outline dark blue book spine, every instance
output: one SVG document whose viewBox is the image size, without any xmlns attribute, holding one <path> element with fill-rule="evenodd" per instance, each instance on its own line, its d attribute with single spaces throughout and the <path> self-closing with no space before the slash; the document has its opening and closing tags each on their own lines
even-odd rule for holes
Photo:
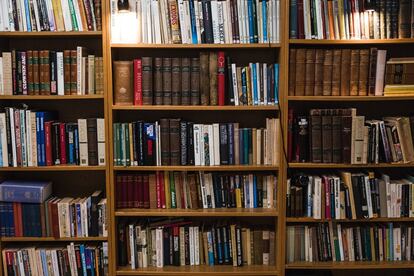
<svg viewBox="0 0 414 276">
<path fill-rule="evenodd" d="M 85 247 L 82 243 L 80 246 L 80 251 L 82 267 L 83 274 L 84 276 L 88 276 L 87 273 L 86 260 L 86 256 Z"/>
<path fill-rule="evenodd" d="M 234 95 L 232 79 L 232 74 L 231 61 L 230 56 L 227 55 L 226 57 L 227 73 L 227 77 L 226 82 L 227 80 L 228 96 L 228 101 L 230 105 L 234 105 L 235 100 L 234 99 Z"/>
<path fill-rule="evenodd" d="M 219 133 L 220 139 L 220 164 L 223 165 L 227 165 L 229 164 L 228 147 L 228 136 L 227 125 L 225 124 L 220 124 L 219 129 L 220 129 Z"/>
<path fill-rule="evenodd" d="M 31 186 L 9 185 L 2 185 L 1 190 L 2 192 L 0 198 L 1 201 L 14 202 L 19 202 L 38 203 L 42 202 L 42 192 L 44 188 L 43 186 Z"/>
<path fill-rule="evenodd" d="M 261 1 L 262 7 L 262 20 L 263 38 L 263 42 L 266 43 L 268 42 L 268 32 L 267 27 L 268 23 L 267 12 L 267 4 L 266 6 L 267 0 L 263 0 Z"/>
<path fill-rule="evenodd" d="M 80 164 L 79 149 L 79 134 L 78 129 L 79 128 L 75 127 L 74 132 L 74 142 L 75 156 L 74 154 L 75 158 L 75 162 L 78 166 Z"/>
<path fill-rule="evenodd" d="M 13 204 L 11 203 L 6 203 L 6 212 L 5 212 L 7 223 L 6 222 L 7 228 L 7 236 L 14 236 L 15 232 L 14 231 L 14 227 L 13 210 Z"/>
<path fill-rule="evenodd" d="M 253 207 L 256 208 L 258 207 L 258 201 L 257 184 L 257 176 L 255 175 L 253 175 L 253 198 L 254 202 L 253 203 Z"/>
<path fill-rule="evenodd" d="M 239 129 L 239 152 L 240 164 L 243 165 L 245 164 L 244 153 L 244 134 L 243 129 Z"/>
<path fill-rule="evenodd" d="M 222 240 L 220 227 L 218 227 L 214 230 L 216 230 L 217 250 L 217 258 L 218 264 L 223 264 L 224 260 L 223 255 L 223 242 Z"/>
<path fill-rule="evenodd" d="M 277 104 L 279 103 L 279 64 L 274 64 L 273 71 L 274 69 L 274 103 Z"/>
<path fill-rule="evenodd" d="M 221 228 L 222 234 L 223 243 L 224 257 L 224 262 L 225 264 L 229 264 L 230 262 L 229 237 L 227 234 L 227 228 L 228 227 L 224 226 Z"/>
<path fill-rule="evenodd" d="M 138 152 L 139 156 L 138 161 L 138 165 L 142 166 L 143 164 L 144 166 L 144 151 L 143 134 L 143 122 L 139 120 L 137 130 L 138 131 L 137 136 L 139 140 L 138 143 Z"/>
<path fill-rule="evenodd" d="M 41 132 L 41 127 L 40 122 L 41 124 L 40 112 L 36 112 L 36 134 L 37 152 L 37 160 L 38 166 L 43 166 L 42 160 L 41 147 L 41 136 L 40 138 Z"/>
<path fill-rule="evenodd" d="M 0 203 L 0 236 L 2 237 L 6 236 L 5 223 L 5 203 L 1 202 Z"/>
<path fill-rule="evenodd" d="M 213 36 L 212 23 L 211 4 L 209 0 L 202 0 L 202 8 L 203 18 L 203 22 L 205 33 L 205 43 L 209 44 L 214 43 Z"/>
<path fill-rule="evenodd" d="M 244 142 L 243 146 L 244 160 L 244 164 L 247 165 L 249 164 L 249 140 L 248 129 L 243 129 L 243 142 Z"/>
<path fill-rule="evenodd" d="M 194 165 L 194 142 L 193 135 L 194 137 L 193 130 L 193 123 L 191 122 L 187 122 L 187 132 L 188 130 L 187 139 L 187 159 L 188 165 Z"/>
<path fill-rule="evenodd" d="M 254 24 L 253 19 L 254 21 L 253 12 L 253 0 L 247 0 L 248 10 L 248 15 L 249 23 L 248 21 L 249 33 L 249 39 L 250 43 L 254 43 Z"/>
<path fill-rule="evenodd" d="M 220 180 L 221 180 L 219 176 L 215 174 L 213 176 L 213 186 L 215 201 L 215 207 L 217 208 L 221 207 L 222 197 L 221 199 L 220 184 Z"/>
<path fill-rule="evenodd" d="M 239 102 L 243 105 L 247 105 L 248 104 L 247 93 L 247 87 L 246 70 L 244 69 L 243 68 L 241 73 L 242 89 L 242 96 L 240 100 L 239 98 Z"/>
<path fill-rule="evenodd" d="M 290 38 L 295 39 L 297 39 L 298 32 L 297 21 L 297 0 L 291 0 L 290 3 Z"/>
<path fill-rule="evenodd" d="M 233 123 L 229 123 L 227 126 L 228 130 L 228 148 L 229 152 L 228 157 L 229 161 L 229 165 L 233 165 L 235 164 L 234 155 L 234 127 Z"/>
<path fill-rule="evenodd" d="M 253 42 L 256 43 L 258 43 L 258 27 L 257 20 L 258 16 L 257 11 L 258 7 L 256 5 L 256 1 L 253 0 L 252 3 L 252 10 L 253 24 L 254 38 Z"/>
<path fill-rule="evenodd" d="M 197 36 L 196 19 L 195 15 L 194 0 L 189 0 L 189 6 L 190 12 L 191 24 L 192 42 L 193 44 L 197 44 L 198 42 Z"/>
</svg>

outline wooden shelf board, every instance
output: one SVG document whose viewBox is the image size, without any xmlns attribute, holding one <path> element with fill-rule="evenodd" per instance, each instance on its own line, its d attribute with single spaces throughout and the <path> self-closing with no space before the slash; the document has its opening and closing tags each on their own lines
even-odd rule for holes
<svg viewBox="0 0 414 276">
<path fill-rule="evenodd" d="M 278 166 L 269 166 L 237 165 L 223 165 L 221 166 L 131 166 L 127 167 L 119 166 L 114 166 L 114 171 L 275 171 L 279 169 Z"/>
<path fill-rule="evenodd" d="M 163 105 L 157 105 L 135 106 L 125 106 L 113 105 L 112 108 L 114 110 L 131 110 L 135 111 L 152 110 L 173 110 L 180 111 L 178 110 L 189 111 L 198 111 L 202 110 L 205 111 L 263 111 L 268 111 L 266 110 L 275 111 L 280 109 L 278 105 L 254 106 L 185 106 Z"/>
<path fill-rule="evenodd" d="M 414 43 L 414 39 L 408 38 L 406 39 L 367 39 L 361 40 L 363 39 L 356 40 L 358 39 L 348 40 L 329 40 L 307 39 L 289 39 L 289 44 L 293 45 L 297 44 L 318 45 L 338 45 L 359 44 L 401 44 Z"/>
<path fill-rule="evenodd" d="M 95 241 L 106 241 L 109 239 L 106 237 L 72 237 L 64 238 L 44 237 L 2 237 L 0 242 L 66 242 L 64 241 L 71 242 L 76 242 Z"/>
<path fill-rule="evenodd" d="M 107 168 L 104 166 L 76 166 L 64 165 L 61 165 L 57 166 L 51 166 L 31 167 L 0 167 L 0 172 L 3 171 L 33 171 L 103 171 Z"/>
<path fill-rule="evenodd" d="M 414 163 L 391 163 L 369 164 L 350 164 L 330 163 L 289 163 L 289 168 L 300 168 L 304 169 L 309 168 L 319 168 L 323 169 L 323 168 L 327 169 L 332 168 L 330 169 L 341 168 L 394 168 L 407 167 L 409 168 L 414 167 Z"/>
<path fill-rule="evenodd" d="M 238 267 L 234 267 L 230 265 L 217 265 L 213 266 L 201 265 L 199 266 L 166 266 L 162 268 L 148 267 L 149 268 L 131 270 L 133 269 L 126 267 L 119 267 L 116 272 L 117 275 L 278 275 L 277 267 L 271 266 L 264 266 L 254 265 Z"/>
<path fill-rule="evenodd" d="M 414 222 L 414 217 L 392 218 L 382 218 L 360 219 L 316 219 L 305 217 L 295 218 L 297 217 L 287 217 L 285 222 L 292 223 L 313 223 L 330 222 L 330 221 L 338 223 L 361 223 L 361 222 L 365 223 L 386 222 Z"/>
<path fill-rule="evenodd" d="M 54 32 L 50 31 L 36 32 L 23 32 L 18 31 L 14 32 L 0 32 L 0 37 L 47 37 L 45 38 L 52 37 L 66 37 L 71 36 L 75 37 L 82 36 L 102 36 L 102 31 L 94 31 L 74 32 L 76 31 L 70 32 Z"/>
<path fill-rule="evenodd" d="M 360 261 L 356 262 L 352 262 L 346 261 L 348 262 L 297 262 L 284 265 L 286 269 L 327 269 L 342 270 L 347 269 L 345 270 L 352 269 L 383 269 L 414 268 L 414 262 L 405 261 L 375 262 L 364 262 Z"/>
<path fill-rule="evenodd" d="M 263 43 L 241 44 L 133 44 L 128 44 L 114 43 L 109 46 L 112 48 L 130 48 L 153 49 L 254 49 L 279 48 L 281 44 L 277 43 Z"/>
<path fill-rule="evenodd" d="M 410 100 L 414 100 L 414 92 L 412 96 L 288 96 L 288 101 L 395 101 Z"/>
<path fill-rule="evenodd" d="M 64 96 L 48 95 L 0 95 L 0 100 L 83 100 L 100 99 L 104 99 L 104 95 L 66 95 Z"/>
<path fill-rule="evenodd" d="M 152 217 L 167 216 L 171 217 L 173 216 L 200 217 L 264 217 L 274 217 L 278 216 L 278 212 L 274 209 L 266 208 L 217 208 L 215 209 L 120 209 L 115 212 L 115 216 L 121 217 L 138 216 Z"/>
</svg>

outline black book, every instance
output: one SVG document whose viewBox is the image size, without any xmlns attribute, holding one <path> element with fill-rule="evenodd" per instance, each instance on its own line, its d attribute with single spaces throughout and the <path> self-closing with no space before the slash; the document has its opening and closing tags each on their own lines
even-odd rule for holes
<svg viewBox="0 0 414 276">
<path fill-rule="evenodd" d="M 258 206 L 256 206 L 260 208 L 263 207 L 263 177 L 261 176 L 253 176 L 257 178 L 257 198 Z"/>
<path fill-rule="evenodd" d="M 144 151 L 144 165 L 149 166 L 154 166 L 155 164 L 156 141 L 155 130 L 155 124 L 151 123 L 144 123 L 143 126 L 143 137 L 144 143 L 143 147 Z"/>
<path fill-rule="evenodd" d="M 228 143 L 229 139 L 228 138 L 228 134 L 227 125 L 225 124 L 221 124 L 219 125 L 220 133 L 219 131 L 220 141 L 220 164 L 223 165 L 229 165 L 229 147 Z"/>
<path fill-rule="evenodd" d="M 224 247 L 222 235 L 221 231 L 221 227 L 219 226 L 218 225 L 215 229 L 216 234 L 217 250 L 217 256 L 218 264 L 224 264 Z"/>
<path fill-rule="evenodd" d="M 138 155 L 137 157 L 138 161 L 138 165 L 140 166 L 144 165 L 144 124 L 142 121 L 139 121 L 135 122 L 136 127 L 135 128 L 137 143 L 137 149 Z"/>
<path fill-rule="evenodd" d="M 219 191 L 219 197 L 220 199 L 219 206 L 224 208 L 227 207 L 228 200 L 227 199 L 227 186 L 225 182 L 225 177 L 221 175 L 219 183 L 220 187 Z"/>
<path fill-rule="evenodd" d="M 203 22 L 204 30 L 204 37 L 202 37 L 202 42 L 205 43 L 210 44 L 214 43 L 212 24 L 211 4 L 209 0 L 203 0 L 201 1 L 202 7 Z"/>
<path fill-rule="evenodd" d="M 211 231 L 212 240 L 213 250 L 214 260 L 214 264 L 218 264 L 218 259 L 217 244 L 217 240 L 216 235 L 215 226 L 213 226 L 210 231 Z"/>
<path fill-rule="evenodd" d="M 50 72 L 50 89 L 51 95 L 57 95 L 57 60 L 56 51 L 49 51 Z"/>
<path fill-rule="evenodd" d="M 133 158 L 132 156 L 131 164 L 137 166 L 138 164 L 138 159 L 139 155 L 138 151 L 139 147 L 138 148 L 139 143 L 137 135 L 137 126 L 136 122 L 134 122 L 131 124 L 132 136 L 132 152 Z"/>
<path fill-rule="evenodd" d="M 357 219 L 363 218 L 362 207 L 361 190 L 359 187 L 359 175 L 355 174 L 352 174 L 352 186 L 353 190 L 355 207 L 356 217 Z"/>
<path fill-rule="evenodd" d="M 256 5 L 256 1 L 252 1 L 252 7 L 253 25 L 253 41 L 254 43 L 258 43 L 258 27 L 257 23 L 258 13 L 258 7 Z"/>
<path fill-rule="evenodd" d="M 226 56 L 227 74 L 226 83 L 228 94 L 228 104 L 230 105 L 234 105 L 235 103 L 234 97 L 233 84 L 232 80 L 233 80 L 232 74 L 231 61 L 229 56 Z"/>
<path fill-rule="evenodd" d="M 60 123 L 53 123 L 52 126 L 52 151 L 53 161 L 52 161 L 54 165 L 60 165 L 61 163 L 60 141 Z"/>
<path fill-rule="evenodd" d="M 180 158 L 180 164 L 183 165 L 187 165 L 187 143 L 188 139 L 187 130 L 187 122 L 183 121 L 181 121 L 180 124 L 180 149 L 181 147 L 180 153 L 181 151 Z"/>
<path fill-rule="evenodd" d="M 187 164 L 190 165 L 194 165 L 195 161 L 194 160 L 194 138 L 193 125 L 195 125 L 191 122 L 187 122 Z"/>
<path fill-rule="evenodd" d="M 98 209 L 98 204 L 100 201 L 102 197 L 102 192 L 100 191 L 95 191 L 90 197 L 90 208 L 88 211 L 88 227 L 89 225 L 88 232 L 89 236 L 99 236 L 99 225 L 98 216 L 99 218 Z"/>
<path fill-rule="evenodd" d="M 228 163 L 229 165 L 233 165 L 235 164 L 235 160 L 234 155 L 235 157 L 234 146 L 234 124 L 232 123 L 228 123 L 227 126 L 228 132 L 227 130 L 228 136 L 227 134 L 228 140 L 228 152 L 229 150 L 228 157 L 229 161 Z"/>
<path fill-rule="evenodd" d="M 298 162 L 306 162 L 310 159 L 308 158 L 309 140 L 309 129 L 308 118 L 305 116 L 301 116 L 297 117 L 296 125 L 294 131 L 294 135 L 295 135 L 294 139 L 296 142 L 295 148 L 296 158 Z"/>
<path fill-rule="evenodd" d="M 184 229 L 184 233 L 185 255 L 185 263 L 186 265 L 190 265 L 190 250 L 189 233 L 189 226 L 185 226 Z"/>
<path fill-rule="evenodd" d="M 22 52 L 18 51 L 17 53 L 16 51 L 16 76 L 17 84 L 16 89 L 17 87 L 16 94 L 18 95 L 22 95 L 23 93 L 23 86 L 22 67 Z"/>
<path fill-rule="evenodd" d="M 8 161 L 8 165 L 12 167 L 13 165 L 12 145 L 11 136 L 10 117 L 10 110 L 13 110 L 13 108 L 5 108 L 6 127 L 6 137 L 7 143 Z"/>
<path fill-rule="evenodd" d="M 359 180 L 358 184 L 360 191 L 361 200 L 362 216 L 364 218 L 368 218 L 368 202 L 367 204 L 368 198 L 366 197 L 371 196 L 367 194 L 367 190 L 365 184 L 365 176 L 361 174 L 358 178 Z"/>
<path fill-rule="evenodd" d="M 226 264 L 230 264 L 231 260 L 231 253 L 230 248 L 231 250 L 230 241 L 230 240 L 228 228 L 225 224 L 221 228 L 223 243 L 224 259 L 224 263 Z"/>
<path fill-rule="evenodd" d="M 170 233 L 169 228 L 164 228 L 163 231 L 163 249 L 164 249 L 163 253 L 164 265 L 169 265 L 173 263 L 170 263 Z"/>
<path fill-rule="evenodd" d="M 218 174 L 213 174 L 213 189 L 215 200 L 215 204 L 216 208 L 220 208 L 222 203 L 221 193 L 220 188 L 221 185 L 220 184 L 222 176 L 216 175 Z"/>
<path fill-rule="evenodd" d="M 180 252 L 179 235 L 179 229 L 178 227 L 174 227 L 173 230 L 173 265 L 178 266 L 180 266 Z"/>
<path fill-rule="evenodd" d="M 126 231 L 125 224 L 122 222 L 117 224 L 118 232 L 118 265 L 121 266 L 126 266 L 128 262 L 127 258 L 127 254 L 126 250 L 128 245 L 127 246 L 126 239 Z M 78 275 L 82 275 L 82 271 L 81 274 Z"/>
</svg>

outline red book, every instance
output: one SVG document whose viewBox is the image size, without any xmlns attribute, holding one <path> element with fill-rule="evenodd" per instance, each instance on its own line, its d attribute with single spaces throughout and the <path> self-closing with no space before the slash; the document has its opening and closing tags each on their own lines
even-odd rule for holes
<svg viewBox="0 0 414 276">
<path fill-rule="evenodd" d="M 322 30 L 323 39 L 327 39 L 326 34 L 326 21 L 325 21 L 326 19 L 324 15 L 325 10 L 326 6 L 325 8 L 323 1 L 320 2 L 320 6 L 322 17 L 322 24 L 323 32 Z"/>
<path fill-rule="evenodd" d="M 134 192 L 134 196 L 137 208 L 143 208 L 144 203 L 143 186 L 143 179 L 142 175 L 138 175 L 136 178 L 136 182 L 135 185 L 136 189 Z"/>
<path fill-rule="evenodd" d="M 14 202 L 13 205 L 13 220 L 14 224 L 15 232 L 14 236 L 16 237 L 20 237 L 21 236 L 20 233 L 19 216 L 18 209 L 18 205 L 19 203 Z"/>
<path fill-rule="evenodd" d="M 129 175 L 126 177 L 127 185 L 127 199 L 126 197 L 127 206 L 125 207 L 129 208 L 133 208 L 134 206 L 134 202 L 135 198 L 134 193 L 134 185 L 136 185 L 134 180 L 134 176 L 133 175 Z"/>
<path fill-rule="evenodd" d="M 166 207 L 165 189 L 164 180 L 164 172 L 161 172 L 160 175 L 160 185 L 161 201 L 161 208 L 165 209 Z"/>
<path fill-rule="evenodd" d="M 117 175 L 116 180 L 116 208 L 123 208 L 122 195 L 122 194 L 124 187 L 122 185 L 122 177 L 119 175 Z"/>
<path fill-rule="evenodd" d="M 141 59 L 135 59 L 133 63 L 134 69 L 133 67 L 134 75 L 134 105 L 141 105 L 143 104 L 142 95 L 142 63 Z"/>
<path fill-rule="evenodd" d="M 225 105 L 225 57 L 224 52 L 220 51 L 219 50 L 217 57 L 218 58 L 217 67 L 218 71 L 217 80 L 218 90 L 217 88 L 218 96 L 218 105 L 222 106 Z"/>
<path fill-rule="evenodd" d="M 150 206 L 149 189 L 149 177 L 148 175 L 144 175 L 143 178 L 142 185 L 141 185 L 143 189 L 142 188 L 143 202 L 143 208 L 149 208 Z"/>
<path fill-rule="evenodd" d="M 298 31 L 297 36 L 298 39 L 303 39 L 305 38 L 304 29 L 304 25 L 303 8 L 303 0 L 297 0 L 297 27 Z"/>
<path fill-rule="evenodd" d="M 51 204 L 52 223 L 52 231 L 53 235 L 55 238 L 59 238 L 60 237 L 59 228 L 58 209 L 57 203 L 60 200 L 56 199 Z"/>
<path fill-rule="evenodd" d="M 53 165 L 52 150 L 51 130 L 53 121 L 47 121 L 49 122 L 45 122 L 44 126 L 45 134 L 45 142 L 46 160 L 46 166 L 51 166 Z"/>
<path fill-rule="evenodd" d="M 60 150 L 61 158 L 60 160 L 61 164 L 67 164 L 66 144 L 66 127 L 65 123 L 61 123 L 59 124 L 60 144 Z"/>
<path fill-rule="evenodd" d="M 20 116 L 20 112 L 19 110 L 15 110 L 14 112 L 15 130 L 15 138 L 16 146 L 17 164 L 18 166 L 22 166 L 22 156 L 21 137 Z"/>
<path fill-rule="evenodd" d="M 128 206 L 128 201 L 127 203 L 128 198 L 127 193 L 128 195 L 128 189 L 127 176 L 121 176 L 121 183 L 122 191 L 121 202 L 120 204 L 121 208 L 127 208 Z"/>
<path fill-rule="evenodd" d="M 331 192 L 330 189 L 330 185 L 328 177 L 323 176 L 323 184 L 325 188 L 325 217 L 326 219 L 330 219 L 331 217 L 331 206 L 330 202 L 331 200 L 330 196 Z"/>
<path fill-rule="evenodd" d="M 162 208 L 161 195 L 161 183 L 162 185 L 161 179 L 160 172 L 156 172 L 156 194 L 157 204 L 157 208 Z"/>
</svg>

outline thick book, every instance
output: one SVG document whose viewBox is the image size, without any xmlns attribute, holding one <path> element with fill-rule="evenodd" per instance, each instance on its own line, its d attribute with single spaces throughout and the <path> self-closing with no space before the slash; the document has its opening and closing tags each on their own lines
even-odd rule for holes
<svg viewBox="0 0 414 276">
<path fill-rule="evenodd" d="M 153 65 L 152 58 L 150 57 L 143 57 L 141 58 L 142 64 L 142 101 L 143 105 L 152 105 L 153 103 Z"/>
<path fill-rule="evenodd" d="M 52 190 L 52 182 L 48 181 L 26 181 L 10 180 L 6 180 L 0 183 L 0 201 L 14 202 L 37 203 L 41 203 L 45 201 L 51 194 Z"/>
<path fill-rule="evenodd" d="M 181 103 L 181 59 L 179 58 L 172 58 L 171 65 L 171 104 L 174 105 L 180 105 Z"/>
<path fill-rule="evenodd" d="M 172 94 L 172 59 L 170 58 L 163 58 L 162 70 L 163 74 L 163 105 L 171 105 L 172 103 L 171 92 Z"/>
<path fill-rule="evenodd" d="M 200 92 L 200 97 L 201 105 L 209 105 L 210 101 L 210 87 L 209 72 L 210 74 L 209 67 L 209 53 L 207 52 L 201 52 L 200 55 L 200 70 L 199 74 L 200 80 L 199 86 Z"/>
<path fill-rule="evenodd" d="M 133 105 L 134 100 L 133 77 L 133 61 L 114 61 L 114 101 L 115 105 Z"/>
</svg>

